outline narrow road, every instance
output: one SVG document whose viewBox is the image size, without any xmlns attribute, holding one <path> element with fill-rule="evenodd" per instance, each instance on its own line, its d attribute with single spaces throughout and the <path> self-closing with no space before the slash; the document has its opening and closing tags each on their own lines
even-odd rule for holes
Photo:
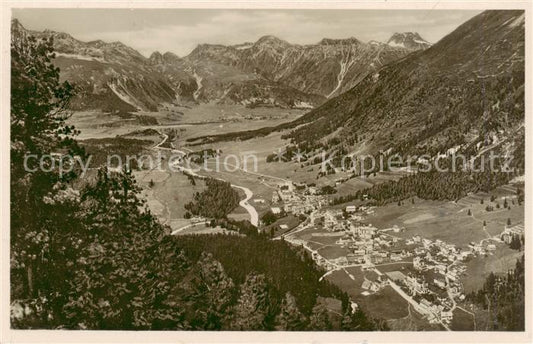
<svg viewBox="0 0 533 344">
<path fill-rule="evenodd" d="M 225 161 L 223 163 L 225 166 L 240 170 L 244 173 L 248 174 L 265 178 L 277 180 L 285 182 L 290 182 L 290 180 L 275 176 L 263 174 L 256 172 L 252 172 L 237 165 L 231 164 Z M 208 164 L 212 163 L 213 162 L 208 162 Z"/>
<path fill-rule="evenodd" d="M 171 235 L 174 235 L 188 228 L 195 227 L 197 225 L 204 224 L 208 224 L 211 222 L 207 221 L 201 221 L 203 222 L 192 223 L 190 224 L 177 229 L 171 232 Z"/>
<path fill-rule="evenodd" d="M 389 279 L 389 284 L 392 288 L 394 290 L 403 298 L 410 304 L 412 305 L 414 310 L 421 314 L 425 316 L 432 316 L 433 314 L 432 312 L 423 308 L 410 296 L 405 293 L 394 281 L 390 280 Z M 444 323 L 441 319 L 439 319 L 439 323 L 448 331 L 452 331 L 451 330 L 448 325 Z M 379 270 L 375 269 L 373 270 L 380 275 L 383 275 Z"/>
<path fill-rule="evenodd" d="M 245 187 L 237 185 L 231 184 L 232 187 L 240 189 L 244 191 L 246 195 L 246 198 L 240 201 L 239 204 L 242 207 L 247 210 L 250 215 L 252 224 L 257 227 L 259 223 L 258 213 L 257 212 L 255 208 L 248 203 L 248 202 L 253 196 L 253 194 L 251 190 Z"/>
<path fill-rule="evenodd" d="M 166 134 L 159 132 L 160 135 L 164 136 L 164 137 L 161 142 L 160 142 L 153 147 L 153 149 L 157 149 L 162 148 L 161 145 L 165 143 L 168 139 L 170 137 Z"/>
</svg>

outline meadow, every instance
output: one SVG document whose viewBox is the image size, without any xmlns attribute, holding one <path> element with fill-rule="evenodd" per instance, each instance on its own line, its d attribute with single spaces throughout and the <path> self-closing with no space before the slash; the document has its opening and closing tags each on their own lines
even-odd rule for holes
<svg viewBox="0 0 533 344">
<path fill-rule="evenodd" d="M 418 235 L 424 238 L 435 240 L 439 239 L 454 244 L 458 247 L 466 248 L 470 242 L 476 242 L 498 234 L 504 230 L 509 219 L 512 225 L 523 223 L 524 219 L 524 207 L 512 202 L 517 196 L 507 188 L 503 187 L 495 190 L 496 199 L 492 203 L 489 195 L 481 193 L 468 196 L 456 202 L 433 201 L 414 198 L 414 203 L 410 200 L 406 200 L 400 205 L 393 203 L 375 208 L 373 214 L 367 217 L 366 221 L 381 229 L 396 225 L 405 230 L 394 235 L 403 238 L 408 238 Z M 503 209 L 503 198 L 507 198 L 510 209 Z M 485 207 L 490 204 L 494 206 L 494 211 L 487 211 Z M 500 210 L 496 208 L 497 201 L 501 206 Z M 486 226 L 484 231 L 483 225 L 484 221 Z M 480 199 L 484 199 L 483 204 Z"/>
</svg>

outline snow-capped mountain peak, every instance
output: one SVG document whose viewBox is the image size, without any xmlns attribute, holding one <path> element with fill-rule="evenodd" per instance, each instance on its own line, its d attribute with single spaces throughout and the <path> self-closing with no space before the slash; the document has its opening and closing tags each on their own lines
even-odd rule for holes
<svg viewBox="0 0 533 344">
<path fill-rule="evenodd" d="M 420 36 L 417 32 L 404 32 L 402 33 L 394 33 L 390 39 L 387 42 L 388 46 L 405 48 L 411 50 L 418 50 L 430 48 L 431 44 Z"/>
</svg>

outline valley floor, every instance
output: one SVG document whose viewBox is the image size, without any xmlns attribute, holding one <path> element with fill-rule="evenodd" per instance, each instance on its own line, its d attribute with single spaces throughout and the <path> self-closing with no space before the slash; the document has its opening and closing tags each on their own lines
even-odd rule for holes
<svg viewBox="0 0 533 344">
<path fill-rule="evenodd" d="M 117 125 L 125 120 L 119 116 L 96 113 L 77 113 L 73 119 L 82 131 L 81 139 L 114 139 L 119 142 L 121 137 L 146 139 L 144 153 L 160 159 L 154 167 L 134 172 L 148 206 L 175 235 L 227 233 L 224 229 L 208 227 L 209 219 L 199 218 L 185 219 L 184 205 L 192 200 L 195 193 L 205 190 L 204 176 L 229 181 L 241 194 L 241 204 L 228 216 L 238 220 L 248 220 L 257 226 L 264 213 L 293 204 L 288 213 L 295 213 L 290 221 L 280 219 L 267 228 L 277 227 L 274 240 L 283 239 L 296 245 L 303 245 L 325 272 L 322 277 L 341 287 L 358 304 L 374 317 L 386 320 L 390 328 L 396 330 L 475 330 L 475 315 L 463 302 L 465 294 L 480 289 L 489 273 L 506 273 L 523 253 L 512 249 L 503 240 L 502 233 L 524 231 L 524 206 L 516 204 L 515 186 L 502 186 L 490 194 L 479 193 L 470 195 L 456 202 L 429 201 L 418 199 L 377 207 L 361 207 L 353 213 L 342 212 L 348 204 L 329 207 L 328 196 L 311 196 L 290 186 L 287 191 L 280 191 L 280 186 L 295 183 L 315 183 L 317 188 L 326 185 L 335 185 L 338 195 L 345 195 L 385 181 L 400 179 L 406 172 L 385 172 L 366 178 L 354 178 L 338 183 L 345 175 L 341 173 L 318 178 L 313 167 L 291 162 L 266 163 L 266 157 L 288 144 L 279 132 L 241 142 L 227 142 L 198 146 L 188 145 L 186 139 L 202 135 L 272 126 L 301 116 L 300 110 L 252 109 L 241 107 L 221 107 L 205 104 L 191 109 L 183 108 L 142 115 L 154 117 L 158 125 L 139 124 L 135 115 L 126 121 L 127 125 Z M 178 171 L 170 171 L 167 160 L 173 154 L 183 155 L 206 149 L 220 150 L 220 156 L 206 160 L 207 170 L 193 171 L 180 163 L 174 164 Z M 486 204 L 509 202 L 510 207 L 486 211 Z M 298 215 L 307 211 L 307 221 L 298 220 Z M 184 171 L 196 177 L 193 184 Z M 288 198 L 280 200 L 272 199 L 275 195 Z M 253 112 L 261 116 L 249 116 Z M 247 161 L 245 156 L 255 157 Z M 282 224 L 287 230 L 279 230 Z"/>
</svg>

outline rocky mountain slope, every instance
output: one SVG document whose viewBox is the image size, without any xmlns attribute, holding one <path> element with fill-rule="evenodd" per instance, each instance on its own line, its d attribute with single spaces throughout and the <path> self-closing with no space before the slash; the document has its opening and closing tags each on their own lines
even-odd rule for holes
<svg viewBox="0 0 533 344">
<path fill-rule="evenodd" d="M 122 111 L 153 110 L 157 109 L 157 105 L 163 102 L 172 102 L 176 97 L 174 89 L 167 81 L 166 77 L 149 66 L 146 62 L 146 58 L 133 49 L 119 42 L 107 43 L 100 41 L 82 42 L 65 33 L 56 32 L 48 30 L 41 32 L 26 30 L 15 18 L 12 22 L 12 36 L 23 35 L 31 35 L 39 39 L 48 38 L 53 38 L 56 55 L 54 63 L 61 71 L 61 79 L 70 81 L 78 87 L 77 95 L 71 104 L 73 109 L 101 109 L 105 111 Z"/>
<path fill-rule="evenodd" d="M 249 106 L 274 106 L 288 108 L 312 108 L 322 103 L 327 99 L 320 95 L 300 91 L 282 83 L 270 80 L 258 74 L 242 70 L 235 64 L 230 63 L 232 56 L 226 52 L 226 47 L 217 48 L 209 45 L 201 45 L 186 58 L 181 58 L 170 52 L 162 54 L 156 51 L 147 59 L 135 50 L 119 42 L 106 43 L 102 41 L 81 42 L 68 34 L 46 30 L 42 32 L 26 30 L 16 18 L 12 22 L 12 35 L 31 35 L 39 39 L 53 38 L 56 57 L 54 63 L 61 69 L 61 79 L 75 84 L 78 90 L 77 95 L 70 105 L 75 110 L 98 109 L 106 111 L 135 111 L 140 110 L 155 111 L 161 103 L 207 102 L 236 103 Z M 212 54 L 209 59 L 201 60 L 205 50 Z"/>
<path fill-rule="evenodd" d="M 523 170 L 524 162 L 524 110 L 525 50 L 524 11 L 485 11 L 461 25 L 454 31 L 426 50 L 415 52 L 368 75 L 352 89 L 330 100 L 296 120 L 279 126 L 250 131 L 192 138 L 188 140 L 191 144 L 196 144 L 236 139 L 244 140 L 282 130 L 293 130 L 282 136 L 289 139 L 303 151 L 311 153 L 318 149 L 357 154 L 375 154 L 381 152 L 404 155 L 429 155 L 434 157 L 438 154 L 457 152 L 472 156 L 484 154 L 490 150 L 501 153 L 507 157 L 514 154 L 514 163 Z"/>
<path fill-rule="evenodd" d="M 379 69 L 384 65 L 407 55 L 415 50 L 424 49 L 429 45 L 402 47 L 373 41 L 368 43 L 361 42 L 355 38 L 341 39 L 322 39 L 318 44 L 302 45 L 292 44 L 273 36 L 264 36 L 254 43 L 247 43 L 234 46 L 211 45 L 205 44 L 200 45 L 184 59 L 190 66 L 223 66 L 229 69 L 233 75 L 245 74 L 248 78 L 261 78 L 281 84 L 309 94 L 316 94 L 329 98 L 339 94 L 352 87 L 368 74 Z M 207 79 L 217 79 L 216 85 L 228 85 L 236 80 L 226 80 L 213 73 L 203 72 L 201 69 L 197 72 Z M 417 34 L 405 33 L 421 37 Z"/>
<path fill-rule="evenodd" d="M 422 38 L 418 33 L 407 32 L 405 33 L 396 33 L 387 41 L 387 45 L 396 47 L 400 47 L 412 50 L 423 50 L 429 48 L 431 44 Z"/>
<path fill-rule="evenodd" d="M 289 108 L 315 108 L 330 98 L 351 88 L 369 74 L 374 72 L 386 64 L 399 59 L 418 49 L 425 49 L 427 45 L 412 43 L 414 39 L 423 41 L 417 33 L 404 33 L 405 37 L 415 37 L 403 45 L 374 42 L 364 43 L 355 38 L 343 39 L 323 39 L 318 44 L 302 45 L 291 44 L 273 36 L 264 36 L 256 42 L 228 46 L 208 44 L 200 44 L 187 56 L 181 58 L 170 52 L 162 54 L 155 51 L 148 59 L 135 50 L 119 42 L 106 43 L 102 41 L 82 42 L 67 34 L 48 30 L 40 32 L 26 30 L 15 18 L 12 23 L 13 35 L 30 34 L 38 38 L 53 38 L 56 51 L 55 63 L 61 70 L 61 79 L 72 81 L 78 88 L 78 94 L 72 103 L 73 109 L 101 109 L 107 111 L 157 110 L 159 104 L 175 102 L 213 102 L 237 104 L 248 106 L 271 106 Z"/>
<path fill-rule="evenodd" d="M 163 73 L 171 80 L 178 79 L 177 91 L 179 100 L 199 102 L 215 102 L 227 104 L 239 104 L 247 106 L 271 106 L 287 108 L 312 108 L 323 103 L 327 99 L 320 95 L 304 92 L 282 83 L 270 80 L 254 72 L 248 72 L 238 67 L 238 57 L 236 53 L 236 48 L 214 45 L 201 44 L 185 58 L 159 58 L 167 56 L 168 52 L 162 55 L 158 52 L 153 53 L 150 59 L 159 72 Z M 187 83 L 182 82 L 186 76 L 191 80 Z"/>
<path fill-rule="evenodd" d="M 466 150 L 497 143 L 510 142 L 523 131 L 524 115 L 524 11 L 485 11 L 460 26 L 427 50 L 417 52 L 390 64 L 365 78 L 353 88 L 302 117 L 291 125 L 308 124 L 293 131 L 289 136 L 297 143 L 313 143 L 337 138 L 341 145 L 360 152 L 374 152 L 391 149 L 396 152 L 433 154 L 457 147 Z"/>
</svg>

